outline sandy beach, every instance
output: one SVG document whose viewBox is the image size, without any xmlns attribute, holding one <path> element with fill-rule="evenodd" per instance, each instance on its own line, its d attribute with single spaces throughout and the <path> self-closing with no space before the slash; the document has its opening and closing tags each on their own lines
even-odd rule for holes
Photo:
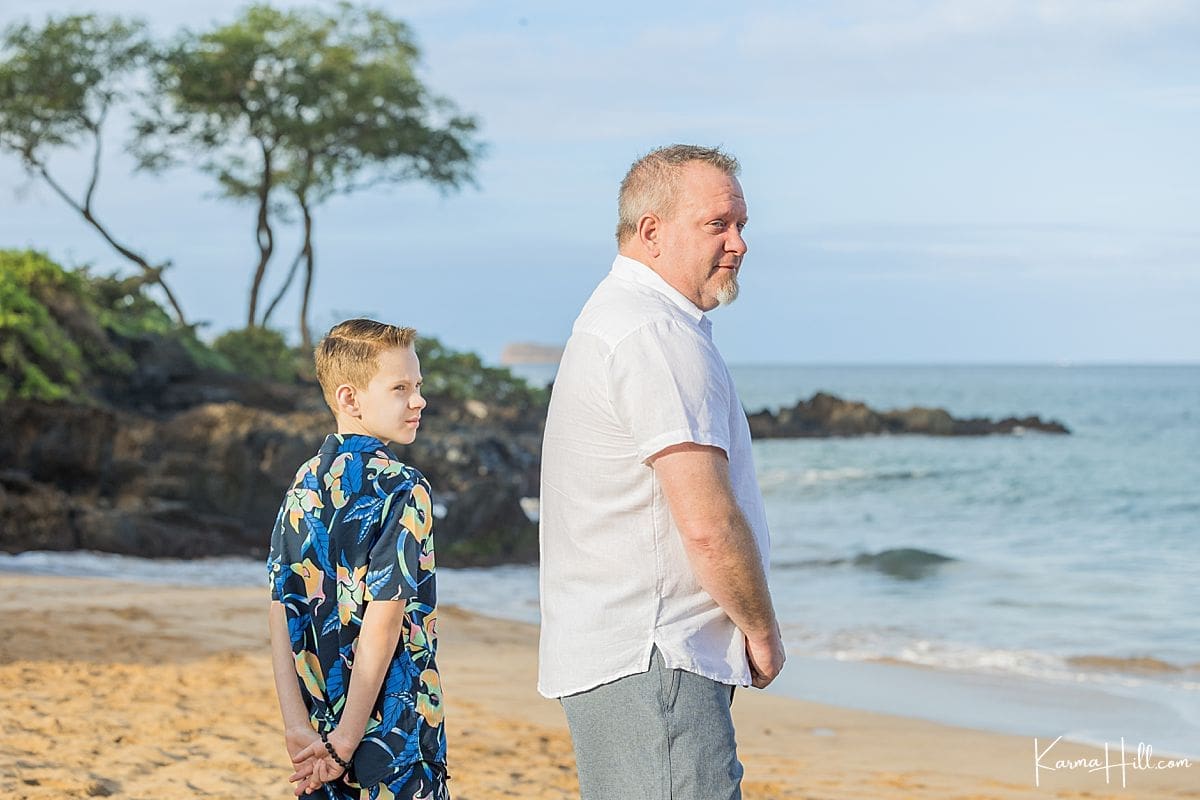
<svg viewBox="0 0 1200 800">
<path fill-rule="evenodd" d="M 0 574 L 0 676 L 7 721 L 0 729 L 0 797 L 9 798 L 121 797 L 289 798 L 288 768 L 270 676 L 263 590 L 182 588 L 101 580 Z M 1200 765 L 1153 769 L 1160 757 L 1139 763 L 1135 752 L 1127 752 L 1123 788 L 1121 767 L 1089 772 L 1088 765 L 1050 770 L 1060 760 L 1105 759 L 1104 751 L 1061 742 L 1036 763 L 1033 740 L 797 701 L 750 690 L 738 692 L 734 708 L 749 798 L 1105 798 L 1200 798 Z M 536 627 L 446 609 L 442 609 L 440 660 L 446 694 L 453 795 L 460 800 L 483 800 L 496 797 L 567 798 L 576 796 L 573 759 L 561 707 L 535 694 Z"/>
</svg>

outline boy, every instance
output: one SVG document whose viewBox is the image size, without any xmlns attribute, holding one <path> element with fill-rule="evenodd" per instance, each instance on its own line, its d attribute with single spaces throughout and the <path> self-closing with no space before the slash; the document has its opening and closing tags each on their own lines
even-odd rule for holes
<svg viewBox="0 0 1200 800">
<path fill-rule="evenodd" d="M 400 462 L 387 445 L 413 443 L 424 406 L 419 362 L 414 348 L 415 330 L 355 318 L 333 327 L 315 350 L 316 375 L 337 423 L 337 434 L 328 436 L 316 456 L 301 466 L 283 502 L 272 535 L 269 569 L 271 578 L 270 628 L 273 668 L 297 795 L 332 800 L 447 800 L 443 715 L 440 681 L 436 665 L 436 599 L 430 487 L 420 472 Z"/>
</svg>

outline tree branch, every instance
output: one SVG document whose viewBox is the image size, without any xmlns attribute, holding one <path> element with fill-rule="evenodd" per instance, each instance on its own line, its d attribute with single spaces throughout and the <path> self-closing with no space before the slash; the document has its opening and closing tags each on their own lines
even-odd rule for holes
<svg viewBox="0 0 1200 800">
<path fill-rule="evenodd" d="M 306 197 L 302 196 L 298 198 L 304 218 L 304 246 L 302 251 L 305 256 L 305 281 L 303 289 L 299 323 L 302 343 L 306 350 L 313 350 L 313 344 L 308 322 L 309 304 L 314 274 L 314 252 L 312 244 L 313 221 Z"/>
<path fill-rule="evenodd" d="M 305 253 L 305 248 L 303 245 L 296 255 L 290 267 L 284 283 L 269 305 L 263 316 L 262 321 L 263 327 L 267 326 L 274 311 L 289 289 L 296 274 L 299 264 Z"/>
<path fill-rule="evenodd" d="M 162 277 L 162 272 L 166 265 L 152 266 L 139 254 L 117 241 L 96 218 L 89 207 L 81 206 L 50 174 L 44 163 L 32 158 L 31 163 L 46 182 L 63 200 L 75 210 L 119 253 L 142 269 L 152 281 L 161 287 L 175 314 L 177 322 L 182 326 L 187 325 L 183 311 L 177 299 Z"/>
<path fill-rule="evenodd" d="M 257 243 L 260 250 L 260 259 L 256 268 L 250 292 L 247 327 L 254 327 L 256 323 L 258 298 L 267 265 L 273 253 L 274 241 L 269 219 L 269 198 L 273 183 L 272 162 L 272 154 L 265 141 L 258 139 L 263 157 L 263 170 L 259 187 L 259 208 L 256 235 Z"/>
<path fill-rule="evenodd" d="M 69 205 L 75 210 L 82 215 L 86 215 L 86 209 L 79 204 L 49 173 L 45 164 L 39 160 L 30 153 L 26 153 L 26 158 L 29 165 L 34 167 L 51 188 Z"/>
<path fill-rule="evenodd" d="M 98 182 L 100 171 L 102 146 L 101 127 L 107 114 L 107 105 L 101 109 L 99 120 L 91 128 L 95 141 L 93 156 L 91 178 L 85 196 L 83 207 L 90 211 L 92 205 L 92 201 Z"/>
</svg>

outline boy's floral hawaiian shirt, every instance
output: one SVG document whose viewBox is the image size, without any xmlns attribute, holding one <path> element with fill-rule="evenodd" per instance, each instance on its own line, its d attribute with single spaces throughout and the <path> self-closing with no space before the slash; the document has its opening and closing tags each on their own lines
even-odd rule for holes
<svg viewBox="0 0 1200 800">
<path fill-rule="evenodd" d="M 285 497 L 273 531 L 269 561 L 272 599 L 284 603 L 301 691 L 316 729 L 330 730 L 336 725 L 345 704 L 357 639 L 368 602 L 391 599 L 405 603 L 405 624 L 364 739 L 353 757 L 353 781 L 361 785 L 405 783 L 446 763 L 441 686 L 436 664 L 436 592 L 430 487 L 419 471 L 404 464 L 377 438 L 359 435 L 329 435 L 317 455 L 302 466 Z"/>
</svg>

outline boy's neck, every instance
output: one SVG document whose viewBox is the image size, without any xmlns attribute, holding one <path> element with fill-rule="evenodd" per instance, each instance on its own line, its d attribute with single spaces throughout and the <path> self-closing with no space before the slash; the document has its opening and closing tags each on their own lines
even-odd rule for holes
<svg viewBox="0 0 1200 800">
<path fill-rule="evenodd" d="M 377 439 L 386 445 L 390 443 L 385 439 L 366 429 L 361 420 L 357 418 L 335 415 L 337 424 L 337 433 L 339 436 L 356 435 L 365 436 Z"/>
</svg>

